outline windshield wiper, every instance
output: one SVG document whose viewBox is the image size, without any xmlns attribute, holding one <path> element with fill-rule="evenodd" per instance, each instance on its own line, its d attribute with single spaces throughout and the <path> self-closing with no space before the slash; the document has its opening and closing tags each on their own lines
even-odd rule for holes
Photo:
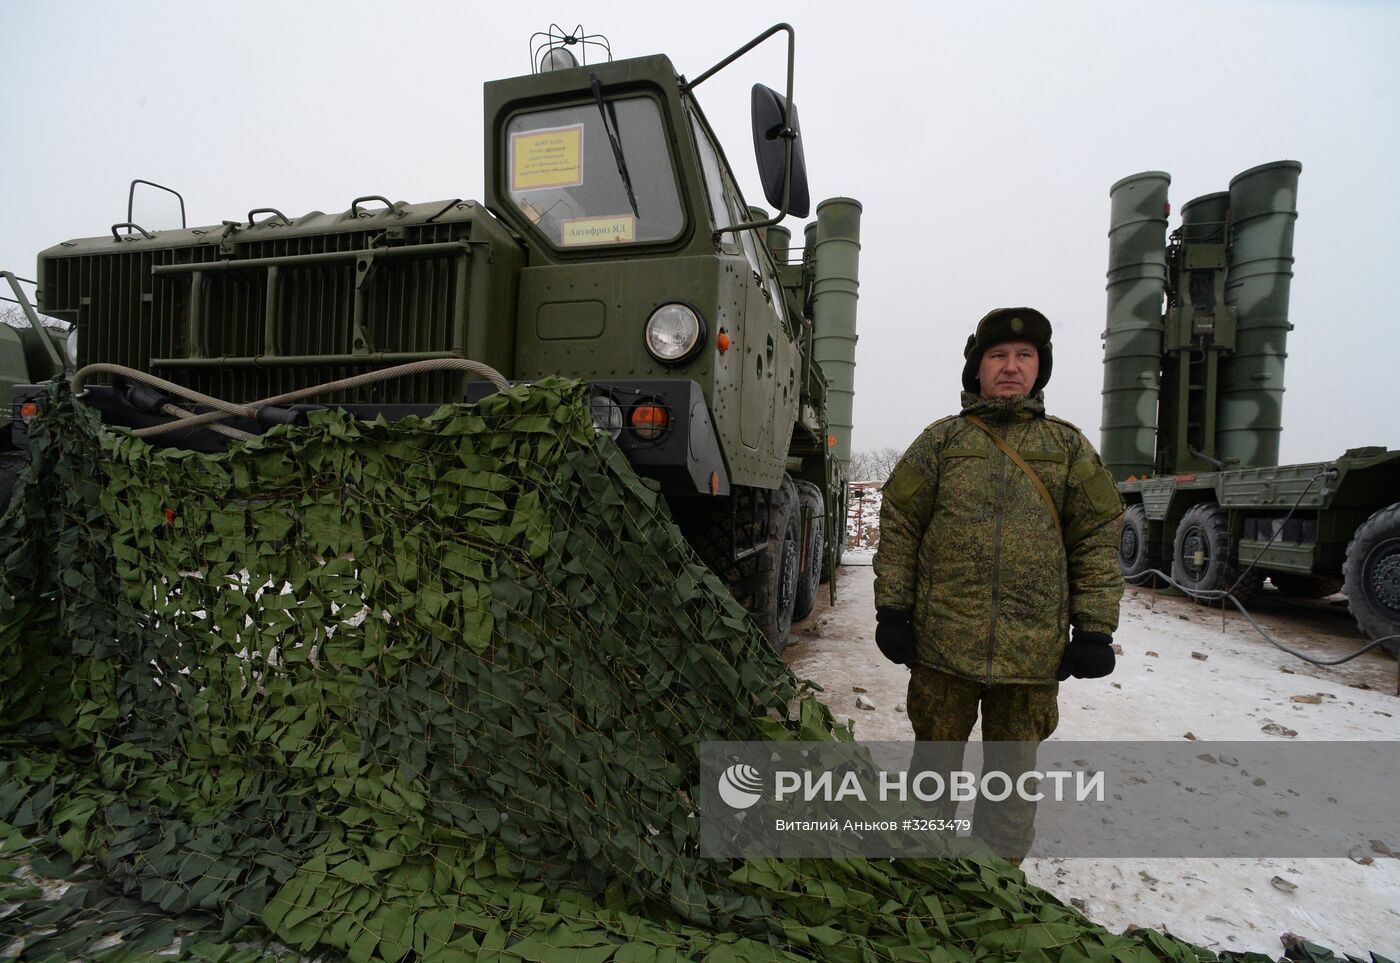
<svg viewBox="0 0 1400 963">
<path fill-rule="evenodd" d="M 625 189 L 634 216 L 640 217 L 637 201 L 634 192 L 620 139 L 614 107 L 612 103 L 604 100 L 601 83 L 595 73 L 590 75 L 592 90 L 609 139 L 619 175 Z"/>
</svg>

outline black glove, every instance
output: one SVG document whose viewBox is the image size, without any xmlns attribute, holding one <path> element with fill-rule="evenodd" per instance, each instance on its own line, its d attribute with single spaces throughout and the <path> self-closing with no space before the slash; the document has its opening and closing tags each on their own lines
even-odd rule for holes
<svg viewBox="0 0 1400 963">
<path fill-rule="evenodd" d="M 883 655 L 893 663 L 912 666 L 914 660 L 915 646 L 911 613 L 906 610 L 890 607 L 879 607 L 876 612 L 877 626 L 875 637 L 877 645 Z"/>
<path fill-rule="evenodd" d="M 1074 628 L 1071 640 L 1064 651 L 1057 675 L 1058 681 L 1064 681 L 1072 675 L 1077 678 L 1099 678 L 1109 675 L 1115 667 L 1115 654 L 1112 645 L 1112 635 L 1100 632 L 1084 631 Z"/>
</svg>

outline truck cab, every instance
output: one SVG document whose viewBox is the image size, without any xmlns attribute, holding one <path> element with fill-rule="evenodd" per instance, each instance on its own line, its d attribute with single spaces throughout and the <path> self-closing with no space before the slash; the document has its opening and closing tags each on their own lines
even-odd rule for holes
<svg viewBox="0 0 1400 963">
<path fill-rule="evenodd" d="M 469 373 L 487 365 L 496 384 L 563 376 L 588 382 L 595 428 L 615 441 L 639 474 L 654 480 L 697 552 L 725 581 L 777 648 L 785 644 L 790 623 L 812 609 L 818 585 L 838 562 L 849 448 L 860 204 L 844 197 L 823 201 L 796 258 L 782 218 L 810 214 L 802 143 L 792 96 L 793 30 L 779 23 L 690 82 L 662 55 L 578 65 L 568 48 L 586 38 L 561 35 L 536 62 L 555 67 L 484 85 L 484 203 L 459 198 L 411 204 L 378 195 L 356 197 L 344 212 L 295 215 L 264 207 L 210 226 L 154 231 L 123 222 L 104 235 L 62 242 L 39 254 L 36 298 L 40 311 L 76 326 L 74 384 L 107 421 L 158 443 L 219 452 L 235 438 L 295 420 L 309 407 L 332 404 L 363 418 L 424 415 L 444 404 L 478 400 L 493 388 Z M 783 32 L 788 38 L 788 89 L 752 88 L 753 138 L 765 198 L 777 215 L 750 208 L 693 92 L 699 84 L 759 44 Z M 244 408 L 214 432 L 196 419 L 216 417 L 211 398 Z M 325 396 L 279 400 L 314 389 Z M 15 397 L 42 393 L 20 384 Z"/>
<path fill-rule="evenodd" d="M 728 494 L 732 484 L 774 488 L 782 481 L 790 432 L 799 411 L 799 301 L 783 287 L 773 256 L 752 230 L 732 230 L 752 219 L 722 150 L 695 99 L 667 57 L 658 55 L 487 83 L 485 90 L 486 205 L 521 238 L 527 259 L 520 276 L 510 371 L 521 380 L 561 373 L 595 382 L 595 416 L 644 470 L 651 469 L 674 494 Z M 663 428 L 681 427 L 705 458 L 688 466 L 659 464 L 655 453 Z M 690 418 L 702 401 L 708 417 Z"/>
</svg>

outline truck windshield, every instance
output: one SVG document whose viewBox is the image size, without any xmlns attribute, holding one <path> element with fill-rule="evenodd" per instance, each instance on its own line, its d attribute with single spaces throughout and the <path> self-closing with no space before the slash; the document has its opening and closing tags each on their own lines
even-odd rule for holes
<svg viewBox="0 0 1400 963">
<path fill-rule="evenodd" d="M 594 102 L 515 115 L 507 124 L 506 162 L 508 196 L 516 208 L 539 229 L 550 243 L 562 248 L 664 241 L 677 237 L 685 224 L 668 143 L 656 101 L 645 96 L 608 99 L 636 201 L 635 213 L 610 142 L 603 114 Z"/>
</svg>

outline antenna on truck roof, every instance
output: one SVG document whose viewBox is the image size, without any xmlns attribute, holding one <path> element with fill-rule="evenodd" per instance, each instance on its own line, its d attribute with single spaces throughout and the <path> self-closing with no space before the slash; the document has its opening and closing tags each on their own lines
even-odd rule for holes
<svg viewBox="0 0 1400 963">
<path fill-rule="evenodd" d="M 608 62 L 612 62 L 612 54 L 609 42 L 603 34 L 585 34 L 581 24 L 568 33 L 557 24 L 551 24 L 547 31 L 537 32 L 530 37 L 532 72 L 536 74 L 580 66 L 579 58 L 568 48 L 577 47 L 582 51 L 582 64 L 587 65 L 590 46 L 605 54 Z"/>
</svg>

